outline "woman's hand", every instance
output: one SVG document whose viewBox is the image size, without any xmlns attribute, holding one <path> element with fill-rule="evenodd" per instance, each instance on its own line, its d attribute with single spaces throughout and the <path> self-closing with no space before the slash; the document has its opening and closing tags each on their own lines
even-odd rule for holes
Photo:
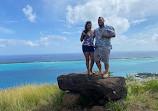
<svg viewBox="0 0 158 111">
<path fill-rule="evenodd" d="M 86 35 L 83 31 L 80 39 L 81 43 Z"/>
<path fill-rule="evenodd" d="M 85 32 L 82 33 L 84 38 L 85 35 L 86 36 Z"/>
</svg>

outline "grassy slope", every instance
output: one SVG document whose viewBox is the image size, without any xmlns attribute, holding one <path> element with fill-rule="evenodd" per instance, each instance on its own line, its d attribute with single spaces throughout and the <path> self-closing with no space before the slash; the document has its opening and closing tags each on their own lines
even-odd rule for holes
<svg viewBox="0 0 158 111">
<path fill-rule="evenodd" d="M 133 111 L 158 111 L 158 79 L 155 78 L 143 80 L 143 81 L 132 79 L 129 76 L 126 81 L 128 92 L 127 96 L 122 100 L 124 101 L 118 102 L 110 102 L 109 104 L 112 110 L 115 111 L 122 111 L 126 110 Z"/>
<path fill-rule="evenodd" d="M 62 95 L 65 93 L 59 89 L 57 85 L 43 84 L 41 85 L 28 85 L 15 88 L 12 88 L 0 91 L 0 111 L 49 111 L 53 111 L 60 110 L 63 106 L 61 101 Z M 117 111 L 130 110 L 130 111 L 134 110 L 139 111 L 157 111 L 158 109 L 158 79 L 152 79 L 145 81 L 136 80 L 131 77 L 127 77 L 127 78 L 126 82 L 128 90 L 128 95 L 121 102 L 115 101 L 117 102 L 109 102 L 107 105 L 112 109 L 110 110 Z"/>
<path fill-rule="evenodd" d="M 59 89 L 57 85 L 52 85 L 44 84 L 42 85 L 28 85 L 20 87 L 7 89 L 8 90 L 1 90 L 0 93 L 0 111 L 22 111 L 33 110 L 44 107 L 48 107 L 47 108 L 48 111 L 53 108 L 54 110 L 56 109 L 60 109 L 61 103 L 61 96 L 65 93 Z"/>
</svg>

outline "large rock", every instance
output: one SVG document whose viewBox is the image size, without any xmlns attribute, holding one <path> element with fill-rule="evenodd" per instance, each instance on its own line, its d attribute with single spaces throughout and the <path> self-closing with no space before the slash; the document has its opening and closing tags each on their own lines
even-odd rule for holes
<svg viewBox="0 0 158 111">
<path fill-rule="evenodd" d="M 90 111 L 106 111 L 106 109 L 102 106 L 93 106 Z"/>
<path fill-rule="evenodd" d="M 67 91 L 78 93 L 82 95 L 82 96 L 94 98 L 100 100 L 98 99 L 107 98 L 109 100 L 115 100 L 121 98 L 127 94 L 127 90 L 125 82 L 125 78 L 123 77 L 113 77 L 103 78 L 101 74 L 99 75 L 92 75 L 92 76 L 85 74 L 76 73 L 72 73 L 67 75 L 62 75 L 57 78 L 58 82 L 59 88 L 64 91 L 69 90 Z"/>
<path fill-rule="evenodd" d="M 76 93 L 73 93 L 69 92 L 65 94 L 64 95 L 62 99 L 64 105 L 68 106 L 72 106 L 77 103 L 80 97 L 80 94 Z"/>
</svg>

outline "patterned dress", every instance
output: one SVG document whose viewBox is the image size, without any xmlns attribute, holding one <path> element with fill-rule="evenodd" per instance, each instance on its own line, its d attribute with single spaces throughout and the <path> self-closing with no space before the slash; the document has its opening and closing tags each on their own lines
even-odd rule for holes
<svg viewBox="0 0 158 111">
<path fill-rule="evenodd" d="M 94 35 L 92 33 L 92 35 L 88 33 L 87 32 L 83 40 L 83 44 L 81 45 L 88 46 L 94 46 L 94 42 L 93 44 L 94 40 Z"/>
</svg>

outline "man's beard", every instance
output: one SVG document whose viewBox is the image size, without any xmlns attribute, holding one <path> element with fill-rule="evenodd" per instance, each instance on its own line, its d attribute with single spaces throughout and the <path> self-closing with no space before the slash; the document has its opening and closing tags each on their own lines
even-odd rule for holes
<svg viewBox="0 0 158 111">
<path fill-rule="evenodd" d="M 105 25 L 103 24 L 101 25 L 99 25 L 99 27 L 103 27 Z"/>
</svg>

